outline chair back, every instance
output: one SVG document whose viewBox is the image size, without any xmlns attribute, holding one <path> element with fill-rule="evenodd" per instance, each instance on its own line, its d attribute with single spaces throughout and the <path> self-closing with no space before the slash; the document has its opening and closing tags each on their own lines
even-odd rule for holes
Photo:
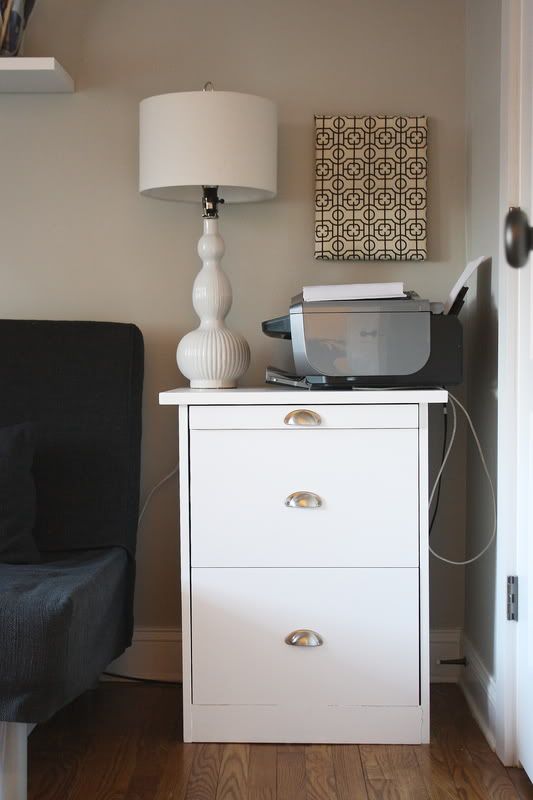
<svg viewBox="0 0 533 800">
<path fill-rule="evenodd" d="M 36 444 L 34 471 L 37 493 L 36 541 L 42 551 L 61 551 L 122 545 L 134 556 L 139 498 L 141 428 L 142 424 L 143 337 L 135 325 L 117 323 L 14 320 L 0 320 L 0 427 L 27 421 L 34 425 Z"/>
</svg>

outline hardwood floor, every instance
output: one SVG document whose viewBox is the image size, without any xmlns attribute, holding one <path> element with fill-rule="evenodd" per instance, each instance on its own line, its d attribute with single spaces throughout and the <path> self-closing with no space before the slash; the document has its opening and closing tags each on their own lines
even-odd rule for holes
<svg viewBox="0 0 533 800">
<path fill-rule="evenodd" d="M 533 800 L 533 787 L 522 770 L 504 768 L 489 747 L 470 714 L 459 690 L 453 685 L 432 685 L 432 744 L 427 746 L 309 745 L 182 744 L 178 688 L 105 683 L 60 712 L 52 721 L 38 727 L 29 739 L 29 800 L 485 800 Z"/>
</svg>

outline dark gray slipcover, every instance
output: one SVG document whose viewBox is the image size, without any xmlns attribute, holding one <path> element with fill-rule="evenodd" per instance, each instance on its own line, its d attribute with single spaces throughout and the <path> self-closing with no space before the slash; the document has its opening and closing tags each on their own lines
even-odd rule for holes
<svg viewBox="0 0 533 800">
<path fill-rule="evenodd" d="M 92 685 L 103 667 L 130 645 L 133 627 L 133 594 L 139 489 L 143 356 L 143 337 L 136 326 L 116 323 L 0 320 L 0 427 L 28 421 L 34 425 L 36 444 L 34 465 L 37 499 L 37 521 L 35 534 L 44 562 L 36 565 L 0 565 L 0 721 L 44 721 L 69 700 Z M 58 657 L 69 662 L 60 669 Z"/>
<path fill-rule="evenodd" d="M 0 719 L 29 722 L 46 720 L 59 708 L 87 689 L 112 660 L 121 653 L 128 638 L 128 555 L 122 547 L 94 551 L 47 555 L 47 562 L 36 565 L 0 565 Z"/>
</svg>

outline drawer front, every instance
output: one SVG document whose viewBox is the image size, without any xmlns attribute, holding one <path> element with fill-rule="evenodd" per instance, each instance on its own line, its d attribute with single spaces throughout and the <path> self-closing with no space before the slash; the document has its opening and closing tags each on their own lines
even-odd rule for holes
<svg viewBox="0 0 533 800">
<path fill-rule="evenodd" d="M 306 705 L 312 715 L 313 707 L 336 705 L 347 706 L 419 706 L 419 603 L 418 570 L 414 569 L 192 569 L 192 634 L 193 704 L 212 705 Z M 303 642 L 313 642 L 312 634 L 295 634 L 296 645 L 286 644 L 286 637 L 298 630 L 307 630 L 320 636 L 321 646 L 304 646 Z"/>
<path fill-rule="evenodd" d="M 303 396 L 302 405 L 240 406 L 220 406 L 190 407 L 190 429 L 208 429 L 213 430 L 236 429 L 281 429 L 294 432 L 304 429 L 345 428 L 418 428 L 418 408 L 417 404 L 363 405 L 315 405 L 306 403 Z"/>
<path fill-rule="evenodd" d="M 280 430 L 263 431 L 195 430 L 190 432 L 191 562 L 194 567 L 418 567 L 418 431 L 410 429 L 389 430 L 371 429 L 347 430 L 324 429 L 301 431 L 295 436 Z"/>
</svg>

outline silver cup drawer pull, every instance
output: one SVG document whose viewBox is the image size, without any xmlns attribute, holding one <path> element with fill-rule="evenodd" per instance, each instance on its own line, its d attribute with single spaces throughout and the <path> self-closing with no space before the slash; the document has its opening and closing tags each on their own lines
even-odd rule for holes
<svg viewBox="0 0 533 800">
<path fill-rule="evenodd" d="M 284 419 L 284 424 L 290 426 L 308 427 L 319 426 L 321 423 L 321 418 L 319 414 L 311 410 L 305 409 L 296 409 L 287 414 Z"/>
<path fill-rule="evenodd" d="M 305 629 L 297 629 L 286 636 L 285 643 L 292 646 L 303 647 L 318 647 L 324 644 L 321 636 L 313 630 Z"/>
<path fill-rule="evenodd" d="M 312 492 L 304 491 L 298 491 L 290 494 L 285 501 L 285 507 L 294 508 L 315 509 L 322 506 L 322 500 L 318 495 Z"/>
</svg>

